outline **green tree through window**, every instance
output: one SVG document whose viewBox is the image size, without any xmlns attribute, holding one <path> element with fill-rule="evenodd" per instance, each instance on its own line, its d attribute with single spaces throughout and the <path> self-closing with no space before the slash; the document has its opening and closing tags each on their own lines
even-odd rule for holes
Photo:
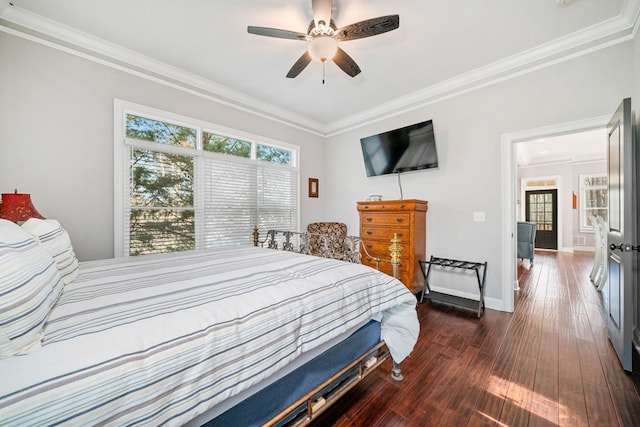
<svg viewBox="0 0 640 427">
<path fill-rule="evenodd" d="M 254 226 L 293 230 L 297 229 L 298 201 L 297 189 L 298 173 L 294 165 L 294 150 L 206 131 L 197 126 L 175 124 L 179 122 L 191 122 L 188 118 L 181 118 L 175 122 L 149 118 L 123 112 L 126 119 L 124 146 L 128 151 L 126 170 L 128 184 L 125 197 L 125 219 L 123 237 L 124 254 L 137 255 L 191 250 L 222 245 L 248 243 Z"/>
</svg>

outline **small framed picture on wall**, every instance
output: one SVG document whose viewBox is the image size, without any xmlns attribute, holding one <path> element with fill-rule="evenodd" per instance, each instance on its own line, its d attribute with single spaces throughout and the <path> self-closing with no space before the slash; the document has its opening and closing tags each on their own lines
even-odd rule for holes
<svg viewBox="0 0 640 427">
<path fill-rule="evenodd" d="M 308 197 L 312 197 L 317 198 L 318 196 L 318 188 L 319 182 L 317 178 L 309 178 L 309 184 Z"/>
</svg>

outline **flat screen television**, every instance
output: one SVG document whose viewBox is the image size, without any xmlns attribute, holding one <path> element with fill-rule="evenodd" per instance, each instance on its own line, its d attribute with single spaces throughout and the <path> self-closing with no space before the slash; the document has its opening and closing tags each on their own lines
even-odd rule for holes
<svg viewBox="0 0 640 427">
<path fill-rule="evenodd" d="M 438 161 L 432 119 L 422 122 L 360 139 L 366 171 L 368 177 L 434 168 L 438 168 Z"/>
</svg>

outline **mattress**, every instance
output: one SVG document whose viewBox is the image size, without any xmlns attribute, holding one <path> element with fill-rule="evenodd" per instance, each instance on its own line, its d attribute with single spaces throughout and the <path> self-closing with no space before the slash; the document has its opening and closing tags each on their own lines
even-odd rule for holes
<svg viewBox="0 0 640 427">
<path fill-rule="evenodd" d="M 418 328 L 414 297 L 399 281 L 363 265 L 273 250 L 249 247 L 230 247 L 196 252 L 81 263 L 78 278 L 66 287 L 47 319 L 42 347 L 31 354 L 0 359 L 0 417 L 5 425 L 181 425 L 266 379 L 303 355 L 376 317 L 381 321 L 381 333 L 395 361 L 399 362 L 409 354 L 417 338 Z"/>
<path fill-rule="evenodd" d="M 343 339 L 337 341 L 327 349 L 299 366 L 289 368 L 286 375 L 278 375 L 261 389 L 231 405 L 219 405 L 228 409 L 214 417 L 203 417 L 188 425 L 202 425 L 206 427 L 256 427 L 261 426 L 292 405 L 300 398 L 321 385 L 328 379 L 347 366 L 351 362 L 375 346 L 380 340 L 380 323 L 375 320 L 371 320 Z M 277 425 L 284 425 L 301 413 L 306 416 L 306 402 L 295 409 Z M 323 395 L 339 385 L 342 378 L 354 375 L 353 370 L 358 371 L 356 367 L 346 373 L 319 393 Z"/>
</svg>

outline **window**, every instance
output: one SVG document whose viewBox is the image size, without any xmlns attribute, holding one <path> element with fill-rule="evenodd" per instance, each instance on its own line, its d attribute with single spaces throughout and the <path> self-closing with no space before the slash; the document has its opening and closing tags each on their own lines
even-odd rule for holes
<svg viewBox="0 0 640 427">
<path fill-rule="evenodd" d="M 531 191 L 526 193 L 527 197 L 526 202 L 526 209 L 528 213 L 527 221 L 535 222 L 537 226 L 537 230 L 546 231 L 554 231 L 554 195 L 557 190 L 540 190 L 538 191 Z"/>
<path fill-rule="evenodd" d="M 115 121 L 115 180 L 116 256 L 139 255 L 199 249 L 227 245 L 251 244 L 253 227 L 298 230 L 298 191 L 299 173 L 296 165 L 297 147 L 240 132 L 149 108 L 115 100 L 115 117 L 122 117 L 122 122 Z"/>
<path fill-rule="evenodd" d="M 592 216 L 597 215 L 601 216 L 608 223 L 608 180 L 606 174 L 595 174 L 593 175 L 580 175 L 580 190 L 581 194 L 580 213 L 580 227 L 581 231 L 588 231 L 593 229 L 591 221 Z"/>
</svg>

